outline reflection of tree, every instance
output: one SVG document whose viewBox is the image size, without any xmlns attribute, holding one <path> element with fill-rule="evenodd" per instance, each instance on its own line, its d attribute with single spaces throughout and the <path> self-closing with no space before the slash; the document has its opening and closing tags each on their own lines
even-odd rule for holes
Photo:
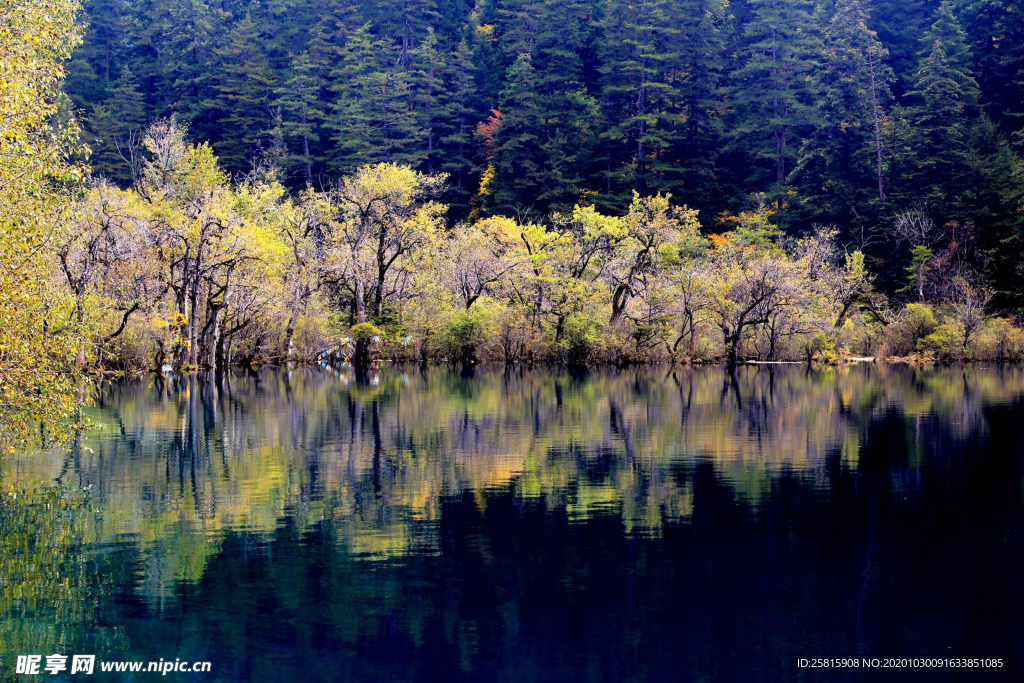
<svg viewBox="0 0 1024 683">
<path fill-rule="evenodd" d="M 62 487 L 45 488 L 8 484 L 0 495 L 0 601 L 0 647 L 6 654 L 49 653 L 70 651 L 93 652 L 115 646 L 124 636 L 115 630 L 96 628 L 101 596 L 108 592 L 109 580 L 104 573 L 95 571 L 99 561 L 85 555 L 87 545 L 95 541 L 96 525 L 87 497 L 80 492 Z M 3 667 L 13 669 L 13 660 L 7 655 Z"/>
<path fill-rule="evenodd" d="M 219 549 L 226 529 L 271 534 L 287 516 L 303 529 L 327 521 L 338 542 L 359 556 L 383 558 L 438 551 L 437 530 L 444 501 L 471 494 L 484 512 L 488 491 L 512 491 L 522 501 L 537 500 L 580 521 L 605 512 L 620 516 L 627 532 L 660 535 L 666 522 L 688 520 L 701 507 L 692 485 L 698 468 L 710 466 L 716 478 L 757 512 L 781 476 L 796 476 L 811 487 L 829 488 L 835 475 L 858 469 L 868 429 L 895 414 L 906 424 L 907 471 L 945 453 L 986 430 L 985 407 L 1013 399 L 1024 391 L 1024 372 L 1016 368 L 912 369 L 896 365 L 825 369 L 742 367 L 732 376 L 719 369 L 650 369 L 598 372 L 583 376 L 523 369 L 466 376 L 443 369 L 390 368 L 367 385 L 316 370 L 268 371 L 257 376 L 191 377 L 171 383 L 138 382 L 111 386 L 92 419 L 106 425 L 67 461 L 58 455 L 18 459 L 19 476 L 92 486 L 105 511 L 95 531 L 98 539 L 132 536 L 141 547 L 146 591 L 155 597 L 167 594 L 176 581 L 196 581 Z"/>
</svg>

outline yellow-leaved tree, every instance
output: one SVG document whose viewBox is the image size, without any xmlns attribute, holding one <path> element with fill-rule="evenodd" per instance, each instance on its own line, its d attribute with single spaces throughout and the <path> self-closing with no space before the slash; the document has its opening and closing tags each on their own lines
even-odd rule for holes
<svg viewBox="0 0 1024 683">
<path fill-rule="evenodd" d="M 79 380 L 74 363 L 81 347 L 81 331 L 73 313 L 74 306 L 56 267 L 56 253 L 72 222 L 70 192 L 81 180 L 84 169 L 70 160 L 79 135 L 74 123 L 60 121 L 60 86 L 65 73 L 62 65 L 82 37 L 77 17 L 81 4 L 75 0 L 0 0 L 0 436 L 16 439 L 36 430 L 39 424 L 54 424 L 73 412 Z"/>
</svg>

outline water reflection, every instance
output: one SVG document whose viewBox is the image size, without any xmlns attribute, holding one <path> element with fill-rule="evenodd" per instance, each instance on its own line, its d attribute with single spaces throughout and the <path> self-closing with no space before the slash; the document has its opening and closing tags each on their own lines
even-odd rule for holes
<svg viewBox="0 0 1024 683">
<path fill-rule="evenodd" d="M 955 576 L 978 567 L 948 564 L 965 543 L 976 553 L 960 562 L 1004 564 L 1022 556 L 1019 422 L 1024 373 L 1017 367 L 925 368 L 867 365 L 826 369 L 747 367 L 730 376 L 719 369 L 647 368 L 586 373 L 523 369 L 462 374 L 445 368 L 389 367 L 365 382 L 319 368 L 128 382 L 107 386 L 92 419 L 104 427 L 82 436 L 68 452 L 13 456 L 1 462 L 4 483 L 56 482 L 67 491 L 89 490 L 90 507 L 47 523 L 71 531 L 36 564 L 56 566 L 91 549 L 134 612 L 113 617 L 80 596 L 96 595 L 99 569 L 74 571 L 75 613 L 47 607 L 61 625 L 104 624 L 111 648 L 133 622 L 181 645 L 183 622 L 191 625 L 188 648 L 202 650 L 211 627 L 233 667 L 223 680 L 258 680 L 256 662 L 286 673 L 289 657 L 345 642 L 330 666 L 351 676 L 417 677 L 430 653 L 447 653 L 440 671 L 492 679 L 529 665 L 540 678 L 578 677 L 578 667 L 592 659 L 596 678 L 647 679 L 662 668 L 718 678 L 731 651 L 739 678 L 777 673 L 780 657 L 871 652 L 882 642 L 911 642 L 929 656 L 948 656 L 926 648 L 958 634 L 977 606 L 931 571 L 934 562 Z M 1020 610 L 1021 580 L 998 575 L 1008 643 L 1024 632 Z M 900 635 L 884 610 L 903 601 L 918 633 Z M 0 522 L 9 534 L 41 523 L 9 513 Z M 279 639 L 289 644 L 278 662 L 256 652 Z M 11 569 L 9 584 L 31 586 L 32 576 Z M 673 634 L 694 638 L 693 651 L 667 640 Z M 384 655 L 389 647 L 411 648 L 409 660 Z M 638 657 L 650 664 L 644 673 L 622 669 Z M 27 564 L 7 543 L 2 561 Z M 4 625 L 18 611 L 3 594 Z M 38 595 L 63 595 L 40 582 Z M 334 677 L 318 668 L 309 679 Z"/>
<path fill-rule="evenodd" d="M 716 476 L 756 513 L 781 473 L 799 477 L 807 487 L 828 489 L 837 471 L 858 469 L 869 428 L 894 413 L 905 423 L 906 459 L 892 466 L 893 486 L 914 496 L 925 459 L 955 457 L 968 440 L 985 436 L 984 408 L 1012 403 L 1024 392 L 1024 375 L 1019 368 L 912 369 L 899 366 L 860 366 L 839 369 L 745 368 L 732 377 L 716 369 L 641 369 L 576 376 L 561 372 L 514 370 L 463 375 L 444 368 L 401 368 L 381 373 L 364 385 L 310 368 L 225 377 L 193 376 L 170 382 L 144 380 L 107 386 L 101 406 L 91 415 L 101 429 L 82 438 L 69 453 L 13 459 L 5 463 L 7 477 L 89 488 L 104 509 L 95 531 L 100 542 L 129 537 L 153 552 L 154 563 L 146 590 L 163 591 L 176 580 L 196 580 L 226 529 L 270 534 L 287 515 L 304 528 L 329 518 L 348 551 L 364 557 L 388 558 L 416 552 L 438 552 L 436 527 L 445 498 L 512 486 L 518 498 L 540 498 L 548 508 L 564 508 L 575 521 L 608 511 L 620 515 L 627 532 L 658 536 L 666 522 L 686 521 L 694 512 L 693 472 L 701 463 L 711 463 Z"/>
</svg>

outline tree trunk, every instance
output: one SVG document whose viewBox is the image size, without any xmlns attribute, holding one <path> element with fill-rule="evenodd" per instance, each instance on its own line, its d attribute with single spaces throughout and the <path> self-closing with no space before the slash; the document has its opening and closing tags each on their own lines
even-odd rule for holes
<svg viewBox="0 0 1024 683">
<path fill-rule="evenodd" d="M 612 312 L 610 320 L 610 326 L 614 327 L 617 323 L 630 299 L 630 293 L 629 288 L 625 285 L 620 285 L 614 292 L 612 303 Z"/>
<path fill-rule="evenodd" d="M 164 344 L 162 340 L 158 339 L 156 340 L 157 348 L 153 362 L 153 370 L 158 373 L 162 372 L 163 365 L 165 359 Z"/>
<path fill-rule="evenodd" d="M 365 290 L 363 282 L 361 280 L 357 280 L 355 290 L 356 323 L 359 324 L 366 322 L 366 313 Z"/>
<path fill-rule="evenodd" d="M 738 349 L 742 334 L 744 324 L 740 323 L 734 331 L 730 332 L 728 327 L 723 327 L 723 333 L 726 346 L 726 364 L 729 369 L 733 369 L 737 366 L 738 360 Z"/>
</svg>

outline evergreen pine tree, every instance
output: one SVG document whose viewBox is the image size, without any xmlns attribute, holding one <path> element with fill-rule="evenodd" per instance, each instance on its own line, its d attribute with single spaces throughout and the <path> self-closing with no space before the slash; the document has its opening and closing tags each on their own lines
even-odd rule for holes
<svg viewBox="0 0 1024 683">
<path fill-rule="evenodd" d="M 536 76 L 529 53 L 523 53 L 509 68 L 500 101 L 501 123 L 494 140 L 494 151 L 492 161 L 494 176 L 487 189 L 489 193 L 484 197 L 485 207 L 492 214 L 510 214 L 532 207 L 540 191 L 540 171 L 543 167 L 541 143 L 538 133 L 542 125 L 536 87 Z"/>
<path fill-rule="evenodd" d="M 808 77 L 815 68 L 820 36 L 812 16 L 810 4 L 803 0 L 751 0 L 752 17 L 743 30 L 747 41 L 741 49 L 746 61 L 734 74 L 732 132 L 733 142 L 749 161 L 752 170 L 745 183 L 746 192 L 763 191 L 776 205 L 779 214 L 775 220 L 784 227 L 783 209 L 789 195 L 787 179 L 795 164 L 800 141 L 811 128 L 813 94 Z"/>
<path fill-rule="evenodd" d="M 667 11 L 669 3 L 664 0 L 640 0 L 636 2 L 610 0 L 607 9 L 604 40 L 602 104 L 609 125 L 604 134 L 604 197 L 598 197 L 597 201 L 621 209 L 627 204 L 632 189 L 643 194 L 667 189 L 664 174 L 672 168 L 664 159 L 672 135 L 672 117 L 661 115 L 678 96 L 677 85 L 672 79 L 679 55 L 676 51 L 680 29 L 674 26 Z"/>
<path fill-rule="evenodd" d="M 117 0 L 91 0 L 83 4 L 88 16 L 83 44 L 75 53 L 68 66 L 64 87 L 76 108 L 86 109 L 108 97 L 118 76 L 119 68 L 124 62 L 124 54 L 126 14 L 122 3 Z"/>
<path fill-rule="evenodd" d="M 145 100 L 139 89 L 139 82 L 133 73 L 127 65 L 122 68 L 109 100 L 109 108 L 122 127 L 122 134 L 129 129 L 143 125 L 147 121 Z"/>
<path fill-rule="evenodd" d="M 599 102 L 587 91 L 584 76 L 584 61 L 590 50 L 594 29 L 592 4 L 576 0 L 521 0 L 514 3 L 506 3 L 501 15 L 504 26 L 503 40 L 530 55 L 540 126 L 536 132 L 540 147 L 540 155 L 536 160 L 538 177 L 536 183 L 541 190 L 533 203 L 537 211 L 545 213 L 552 209 L 567 211 L 585 194 L 599 118 Z"/>
<path fill-rule="evenodd" d="M 398 63 L 400 49 L 386 39 L 374 39 L 368 23 L 351 33 L 342 52 L 340 63 L 331 75 L 336 97 L 327 123 L 335 132 L 335 152 L 331 167 L 337 172 L 351 172 L 363 164 L 383 162 L 402 163 L 419 166 L 425 158 L 422 134 L 411 106 L 411 74 Z"/>
<path fill-rule="evenodd" d="M 905 201 L 923 201 L 939 213 L 948 210 L 948 202 L 953 201 L 959 190 L 965 152 L 962 119 L 964 111 L 964 97 L 961 85 L 961 73 L 950 65 L 940 42 L 936 41 L 930 53 L 923 61 L 916 78 L 915 88 L 907 94 L 907 99 L 914 103 L 906 110 L 910 126 L 910 157 L 903 160 L 903 193 Z"/>
<path fill-rule="evenodd" d="M 438 0 L 371 0 L 364 5 L 363 18 L 374 27 L 376 35 L 395 41 L 398 50 L 397 55 L 398 66 L 409 68 L 412 60 L 412 56 L 421 41 L 427 38 L 428 31 L 436 31 L 436 27 L 439 22 Z"/>
<path fill-rule="evenodd" d="M 121 125 L 109 107 L 104 104 L 98 104 L 93 106 L 85 122 L 84 141 L 91 150 L 89 161 L 93 176 L 110 178 L 120 183 L 124 183 L 131 180 L 130 170 L 125 163 L 118 148 L 124 141 L 119 139 L 121 134 Z"/>
<path fill-rule="evenodd" d="M 425 154 L 425 172 L 432 173 L 441 168 L 441 153 L 440 142 L 443 126 L 443 120 L 447 112 L 447 95 L 444 75 L 446 67 L 445 56 L 439 48 L 438 38 L 433 28 L 429 28 L 426 35 L 412 51 L 409 56 L 413 86 L 412 106 L 416 117 L 415 126 L 422 131 L 426 147 Z"/>
<path fill-rule="evenodd" d="M 724 107 L 721 81 L 725 67 L 725 34 L 728 18 L 726 0 L 683 0 L 676 6 L 673 17 L 677 24 L 685 27 L 679 43 L 681 71 L 679 114 L 683 124 L 677 138 L 675 155 L 680 171 L 680 181 L 671 187 L 675 198 L 693 208 L 697 208 L 705 224 L 723 209 L 723 192 L 717 166 L 722 139 L 722 114 Z"/>
<path fill-rule="evenodd" d="M 314 175 L 314 166 L 319 159 L 320 131 L 325 121 L 325 110 L 321 95 L 323 86 L 318 69 L 313 63 L 308 52 L 304 52 L 294 57 L 291 70 L 291 77 L 276 90 L 276 106 L 280 108 L 281 134 L 288 149 L 285 162 L 288 169 L 301 175 L 306 186 L 312 186 Z"/>
<path fill-rule="evenodd" d="M 224 112 L 223 126 L 214 140 L 214 147 L 226 169 L 237 172 L 245 171 L 273 145 L 272 132 L 275 125 L 275 112 L 271 110 L 275 99 L 276 76 L 263 49 L 265 43 L 256 24 L 248 14 L 231 29 L 226 46 L 215 51 L 219 58 L 219 80 L 216 89 L 219 108 Z"/>
<path fill-rule="evenodd" d="M 919 56 L 923 59 L 930 55 L 936 44 L 941 46 L 952 75 L 959 87 L 965 112 L 968 117 L 973 118 L 978 114 L 979 91 L 975 80 L 972 75 L 971 56 L 966 34 L 955 15 L 952 0 L 943 0 L 936 11 L 934 21 L 921 39 L 922 49 Z"/>
<path fill-rule="evenodd" d="M 160 93 L 152 108 L 158 117 L 176 113 L 189 124 L 190 134 L 200 140 L 216 140 L 221 136 L 227 112 L 220 108 L 213 82 L 219 71 L 217 56 L 214 52 L 215 37 L 227 31 L 224 14 L 215 11 L 203 0 L 153 0 L 152 4 L 141 8 L 143 31 L 139 37 L 141 50 L 150 59 L 140 59 L 133 63 L 135 73 L 145 82 L 147 75 Z"/>
<path fill-rule="evenodd" d="M 441 148 L 441 169 L 449 174 L 449 200 L 452 216 L 468 213 L 470 196 L 473 192 L 472 179 L 475 166 L 473 162 L 474 154 L 473 137 L 475 122 L 471 105 L 474 92 L 474 77 L 471 51 L 467 39 L 462 39 L 445 61 L 444 81 L 448 96 L 438 117 L 441 136 L 438 141 Z"/>
<path fill-rule="evenodd" d="M 1024 4 L 1016 0 L 960 0 L 956 5 L 957 13 L 968 37 L 972 55 L 971 68 L 983 97 L 982 101 L 988 114 L 1004 133 L 1016 136 L 1017 148 L 1024 152 L 1024 58 Z"/>
<path fill-rule="evenodd" d="M 818 221 L 832 223 L 846 227 L 869 224 L 878 218 L 884 190 L 881 184 L 880 109 L 888 100 L 888 72 L 884 65 L 885 51 L 867 25 L 868 15 L 860 0 L 837 0 L 824 36 L 819 68 L 814 72 L 812 85 L 816 96 L 814 121 L 815 129 L 801 147 L 799 161 L 790 179 L 798 188 L 803 214 Z"/>
</svg>

